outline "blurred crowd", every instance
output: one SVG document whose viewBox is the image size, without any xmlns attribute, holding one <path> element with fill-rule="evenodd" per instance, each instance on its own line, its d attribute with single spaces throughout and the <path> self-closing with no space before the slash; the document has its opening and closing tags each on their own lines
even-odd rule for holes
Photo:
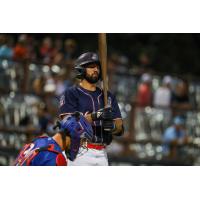
<svg viewBox="0 0 200 200">
<path fill-rule="evenodd" d="M 0 56 L 6 58 L 11 58 L 18 61 L 31 60 L 32 62 L 41 63 L 52 65 L 54 64 L 63 65 L 67 64 L 77 56 L 77 44 L 75 40 L 69 38 L 65 39 L 57 37 L 47 36 L 40 34 L 36 35 L 32 34 L 0 34 Z"/>
<path fill-rule="evenodd" d="M 139 54 L 136 63 L 123 53 L 112 48 L 108 53 L 108 60 L 109 88 L 114 92 L 117 97 L 124 121 L 126 133 L 124 138 L 119 140 L 114 141 L 108 150 L 110 156 L 132 157 L 140 159 L 154 159 L 159 161 L 164 158 L 169 159 L 185 158 L 186 153 L 185 146 L 195 145 L 200 146 L 200 115 L 198 111 L 200 107 L 200 83 L 191 77 L 183 76 L 176 74 L 164 73 L 160 74 L 151 67 L 151 58 L 147 53 L 143 52 Z M 86 45 L 82 45 L 74 38 L 66 37 L 66 35 L 56 36 L 56 34 L 0 34 L 0 91 L 1 95 L 0 100 L 0 146 L 15 146 L 17 150 L 22 146 L 25 141 L 41 134 L 51 134 L 55 131 L 52 128 L 58 116 L 58 101 L 57 97 L 68 87 L 72 86 L 76 82 L 75 75 L 73 70 L 74 62 L 79 54 L 86 51 L 96 51 Z M 13 138 L 19 138 L 16 128 L 25 134 L 16 146 Z M 187 154 L 190 150 L 189 157 L 196 156 L 196 147 L 192 149 L 187 150 Z M 3 133 L 7 132 L 12 133 L 12 139 Z M 27 137 L 27 132 L 31 133 L 31 136 Z"/>
<path fill-rule="evenodd" d="M 189 136 L 186 129 L 185 122 L 187 119 L 187 112 L 195 109 L 195 106 L 191 103 L 191 99 L 189 96 L 189 86 L 187 81 L 182 79 L 173 78 L 168 75 L 164 76 L 160 84 L 154 91 L 152 85 L 152 75 L 145 73 L 141 76 L 141 80 L 138 87 L 135 99 L 135 115 L 140 119 L 140 126 L 144 126 L 143 134 L 138 135 L 138 139 L 152 139 L 159 140 L 159 139 L 163 141 L 163 153 L 171 158 L 182 157 L 178 153 L 178 144 L 185 145 L 188 141 L 185 137 Z M 154 134 L 153 132 L 150 118 L 156 118 L 160 125 L 159 129 Z M 184 142 L 177 143 L 180 140 L 184 140 Z M 156 124 L 156 119 L 154 119 L 155 121 Z M 149 136 L 146 134 L 149 133 Z M 173 146 L 173 148 L 170 147 Z"/>
</svg>

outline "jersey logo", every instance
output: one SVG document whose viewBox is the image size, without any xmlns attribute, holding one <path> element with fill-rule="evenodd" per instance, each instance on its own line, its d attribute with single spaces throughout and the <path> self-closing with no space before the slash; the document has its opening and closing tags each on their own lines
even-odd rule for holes
<svg viewBox="0 0 200 200">
<path fill-rule="evenodd" d="M 30 144 L 25 145 L 24 149 L 20 152 L 20 154 L 17 159 L 15 163 L 15 165 L 24 165 L 26 161 L 28 161 L 29 158 L 31 158 L 36 150 L 37 149 L 33 147 L 35 146 L 34 143 L 30 143 Z"/>
<path fill-rule="evenodd" d="M 102 114 L 102 112 L 97 112 L 97 118 L 99 118 Z"/>
<path fill-rule="evenodd" d="M 92 58 L 93 60 L 97 60 L 98 58 L 96 54 L 93 54 Z"/>
<path fill-rule="evenodd" d="M 24 157 L 28 157 L 32 152 L 34 147 L 34 143 L 31 143 L 29 148 L 23 152 Z"/>
<path fill-rule="evenodd" d="M 60 107 L 64 105 L 65 103 L 65 95 L 62 95 L 60 98 L 60 103 L 59 101 Z"/>
</svg>

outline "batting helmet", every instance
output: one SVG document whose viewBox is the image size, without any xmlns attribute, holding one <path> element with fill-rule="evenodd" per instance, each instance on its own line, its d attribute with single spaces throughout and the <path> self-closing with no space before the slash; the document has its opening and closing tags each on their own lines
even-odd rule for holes
<svg viewBox="0 0 200 200">
<path fill-rule="evenodd" d="M 100 74 L 99 78 L 101 78 L 101 66 L 99 58 L 97 54 L 92 52 L 88 52 L 81 54 L 77 59 L 75 63 L 75 68 L 77 75 L 75 76 L 79 79 L 81 79 L 85 77 L 86 69 L 89 64 L 95 63 L 99 65 L 100 69 Z"/>
</svg>

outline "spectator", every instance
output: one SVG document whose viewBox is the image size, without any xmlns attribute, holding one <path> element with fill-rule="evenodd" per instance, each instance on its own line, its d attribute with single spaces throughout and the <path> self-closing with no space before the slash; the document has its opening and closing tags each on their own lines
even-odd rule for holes
<svg viewBox="0 0 200 200">
<path fill-rule="evenodd" d="M 33 90 L 36 95 L 41 96 L 44 94 L 45 79 L 45 78 L 42 74 L 40 77 L 36 78 L 33 82 Z"/>
<path fill-rule="evenodd" d="M 39 44 L 37 40 L 31 35 L 27 35 L 26 45 L 27 49 L 28 57 L 31 61 L 37 62 L 38 58 L 38 48 L 39 48 L 38 46 Z"/>
<path fill-rule="evenodd" d="M 12 41 L 11 37 L 9 37 L 3 34 L 1 34 L 0 37 L 0 57 L 5 58 L 12 58 L 13 56 L 13 50 L 11 44 L 12 46 Z"/>
<path fill-rule="evenodd" d="M 27 59 L 28 58 L 28 54 L 27 41 L 27 36 L 26 34 L 22 34 L 20 35 L 19 36 L 18 41 L 15 47 L 14 48 L 14 56 L 13 54 L 14 59 L 21 60 Z"/>
<path fill-rule="evenodd" d="M 144 73 L 141 78 L 141 83 L 139 84 L 136 96 L 136 104 L 135 113 L 134 115 L 135 119 L 139 119 L 137 123 L 138 124 L 135 128 L 136 133 L 137 132 L 139 128 L 141 132 L 140 136 L 142 137 L 136 139 L 147 139 L 150 135 L 151 132 L 150 121 L 148 113 L 147 113 L 145 108 L 152 105 L 152 93 L 151 84 L 152 78 L 150 74 Z"/>
<path fill-rule="evenodd" d="M 64 59 L 66 60 L 66 64 L 73 64 L 71 63 L 75 60 L 78 55 L 77 54 L 77 44 L 75 40 L 73 39 L 66 39 L 64 43 Z"/>
<path fill-rule="evenodd" d="M 71 82 L 67 81 L 66 83 L 65 79 L 64 74 L 61 73 L 59 74 L 55 77 L 56 87 L 55 94 L 56 96 L 60 96 L 67 88 L 68 87 L 72 85 L 73 84 L 69 85 L 71 84 L 67 85 L 67 84 Z"/>
<path fill-rule="evenodd" d="M 155 108 L 154 109 L 156 116 L 163 116 L 157 121 L 161 130 L 160 134 L 161 133 L 168 127 L 171 120 L 171 96 L 172 92 L 171 89 L 172 79 L 170 76 L 166 76 L 163 78 L 162 85 L 159 87 L 158 87 L 154 94 L 153 104 Z"/>
<path fill-rule="evenodd" d="M 44 91 L 45 93 L 54 94 L 56 89 L 56 83 L 55 76 L 56 78 L 56 73 L 52 72 L 50 72 L 52 73 L 48 75 L 47 74 L 45 83 L 44 87 Z"/>
<path fill-rule="evenodd" d="M 113 88 L 115 91 L 117 89 L 114 89 L 116 86 L 115 82 L 114 84 L 113 81 L 113 75 L 118 71 L 118 67 L 120 64 L 119 59 L 119 55 L 115 53 L 112 53 L 108 58 L 108 65 L 107 63 L 108 68 L 108 72 L 109 84 L 109 88 Z"/>
<path fill-rule="evenodd" d="M 177 83 L 176 88 L 174 93 L 172 93 L 172 97 L 171 102 L 174 114 L 175 115 L 185 115 L 185 114 L 187 111 L 192 109 L 192 105 L 190 104 L 189 93 L 188 87 L 188 83 L 184 81 L 181 81 Z"/>
<path fill-rule="evenodd" d="M 64 57 L 62 52 L 57 52 L 53 58 L 53 64 L 52 62 L 53 65 L 64 66 Z"/>
<path fill-rule="evenodd" d="M 112 53 L 108 58 L 108 71 L 109 75 L 112 75 L 114 71 L 115 73 L 119 64 L 119 57 L 116 53 Z"/>
<path fill-rule="evenodd" d="M 42 59 L 42 63 L 43 62 L 46 64 L 50 64 L 54 55 L 55 51 L 54 53 L 53 43 L 52 45 L 52 39 L 49 37 L 45 37 L 43 40 L 42 44 L 40 48 L 40 55 Z"/>
<path fill-rule="evenodd" d="M 62 39 L 58 38 L 56 38 L 54 42 L 54 47 L 56 52 L 62 52 L 63 50 L 63 43 Z"/>
<path fill-rule="evenodd" d="M 61 39 L 57 38 L 56 40 L 55 38 L 54 47 L 54 51 L 53 64 L 56 65 L 62 66 L 64 65 L 64 61 L 63 46 L 63 41 Z"/>
<path fill-rule="evenodd" d="M 141 52 L 138 59 L 139 59 L 139 69 L 140 73 L 145 73 L 145 71 L 149 70 L 151 67 L 151 59 L 149 53 L 145 52 Z"/>
<path fill-rule="evenodd" d="M 172 78 L 169 76 L 165 76 L 163 79 L 162 84 L 163 85 L 159 87 L 155 92 L 154 97 L 154 101 L 153 103 L 155 107 L 160 108 L 170 108 L 171 100 L 171 88 Z"/>
<path fill-rule="evenodd" d="M 143 74 L 141 78 L 141 82 L 138 88 L 136 100 L 136 104 L 138 107 L 142 107 L 151 106 L 152 102 L 152 91 L 151 86 L 152 78 L 150 74 L 146 73 L 144 74 Z"/>
<path fill-rule="evenodd" d="M 183 149 L 179 148 L 188 143 L 188 138 L 186 132 L 184 128 L 184 123 L 185 123 L 184 119 L 179 116 L 176 116 L 173 121 L 173 125 L 167 128 L 164 133 L 163 140 L 163 150 L 164 154 L 170 157 L 170 158 L 174 158 L 181 157 L 183 152 Z"/>
</svg>

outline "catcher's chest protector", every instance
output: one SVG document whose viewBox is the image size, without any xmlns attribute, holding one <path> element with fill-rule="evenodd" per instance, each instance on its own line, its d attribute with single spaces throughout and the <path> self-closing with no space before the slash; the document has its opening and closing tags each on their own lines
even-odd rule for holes
<svg viewBox="0 0 200 200">
<path fill-rule="evenodd" d="M 39 166 L 46 165 L 62 166 L 66 166 L 67 164 L 66 160 L 61 150 L 56 147 L 56 144 L 49 143 L 48 138 L 50 137 L 42 137 L 38 138 L 31 143 L 25 145 L 23 149 L 20 151 L 19 155 L 16 160 L 15 163 L 16 166 L 35 166 L 33 165 Z M 44 145 L 44 140 L 46 140 L 48 141 L 45 141 L 46 145 Z M 37 157 L 37 156 L 40 156 L 38 160 Z M 39 141 L 42 140 L 41 142 Z"/>
</svg>

